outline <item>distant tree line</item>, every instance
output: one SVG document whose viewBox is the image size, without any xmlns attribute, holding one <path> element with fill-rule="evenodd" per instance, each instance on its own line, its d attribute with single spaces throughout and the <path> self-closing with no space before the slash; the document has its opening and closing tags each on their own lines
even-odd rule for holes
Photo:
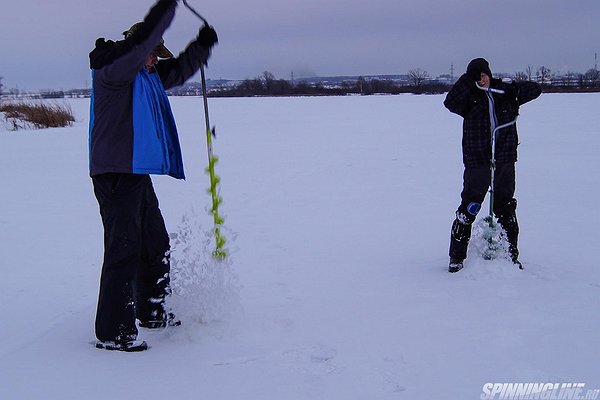
<svg viewBox="0 0 600 400">
<path fill-rule="evenodd" d="M 210 97 L 236 97 L 259 96 L 276 96 L 337 95 L 358 94 L 367 95 L 381 93 L 389 94 L 412 93 L 442 93 L 447 91 L 447 85 L 429 82 L 426 77 L 421 76 L 411 85 L 400 84 L 388 79 L 366 79 L 361 76 L 354 80 L 347 80 L 333 85 L 329 85 L 319 82 L 308 82 L 304 80 L 293 82 L 282 79 L 276 79 L 271 72 L 265 71 L 262 75 L 251 79 L 246 79 L 235 85 L 212 88 L 210 92 Z"/>
<path fill-rule="evenodd" d="M 249 78 L 235 84 L 220 84 L 209 88 L 209 96 L 214 97 L 284 96 L 307 96 L 360 94 L 358 95 L 411 93 L 418 94 L 437 94 L 447 92 L 458 77 L 448 75 L 432 78 L 426 71 L 419 68 L 409 70 L 401 79 L 388 79 L 380 77 L 356 77 L 330 82 L 319 81 L 318 78 L 293 80 L 277 79 L 271 72 L 267 71 L 254 78 Z M 594 67 L 583 73 L 568 71 L 564 73 L 555 73 L 543 65 L 536 69 L 529 64 L 524 70 L 513 74 L 498 73 L 494 75 L 503 78 L 507 77 L 520 81 L 524 80 L 535 81 L 541 84 L 545 92 L 600 92 L 600 71 Z M 24 95 L 29 98 L 64 97 L 89 97 L 91 89 L 77 89 L 61 92 L 43 92 L 37 95 L 22 93 L 17 89 L 4 90 L 3 77 L 0 76 L 0 94 L 18 97 Z M 189 83 L 184 86 L 168 90 L 169 95 L 181 96 L 192 95 L 202 95 L 198 83 Z"/>
<path fill-rule="evenodd" d="M 541 66 L 536 71 L 532 66 L 528 66 L 523 72 L 517 72 L 512 78 L 518 81 L 526 80 L 538 82 L 543 86 L 545 92 L 600 92 L 600 71 L 594 67 L 583 73 L 578 73 L 571 71 L 559 74 L 555 73 L 545 66 Z"/>
<path fill-rule="evenodd" d="M 251 79 L 246 79 L 235 85 L 214 87 L 210 91 L 210 97 L 282 96 L 311 95 L 338 95 L 359 94 L 363 95 L 412 93 L 417 94 L 437 94 L 447 92 L 457 78 L 445 75 L 443 79 L 433 78 L 424 70 L 417 68 L 409 70 L 405 81 L 399 82 L 391 79 L 365 78 L 361 76 L 352 80 L 345 80 L 340 83 L 330 84 L 300 80 L 294 82 L 282 79 L 276 79 L 271 72 L 266 71 L 261 75 Z M 542 66 L 536 69 L 529 65 L 525 70 L 512 75 L 499 73 L 498 77 L 504 78 L 508 77 L 518 81 L 528 80 L 540 83 L 543 87 L 545 92 L 600 92 L 600 71 L 594 68 L 584 73 L 567 72 L 563 74 L 555 74 L 549 68 Z"/>
<path fill-rule="evenodd" d="M 294 84 L 289 81 L 281 79 L 276 79 L 271 72 L 265 71 L 262 75 L 252 79 L 245 79 L 237 85 L 214 88 L 210 91 L 211 96 L 218 97 L 234 97 L 257 96 L 271 96 L 294 95 L 340 95 L 344 94 L 340 89 L 334 88 L 326 88 L 319 84 L 310 85 L 304 82 L 299 82 Z"/>
</svg>

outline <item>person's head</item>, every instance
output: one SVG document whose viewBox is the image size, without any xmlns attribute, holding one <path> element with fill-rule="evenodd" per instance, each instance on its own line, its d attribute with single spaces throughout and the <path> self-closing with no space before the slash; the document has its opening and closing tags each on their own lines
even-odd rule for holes
<svg viewBox="0 0 600 400">
<path fill-rule="evenodd" d="M 147 57 L 145 63 L 146 68 L 150 68 L 158 62 L 158 58 L 172 58 L 173 54 L 168 50 L 164 44 L 164 40 L 161 38 L 160 42 L 154 49 Z M 133 25 L 127 30 L 123 32 L 123 34 L 126 40 L 132 36 L 135 32 L 139 32 L 144 26 L 143 22 L 138 22 Z"/>
<path fill-rule="evenodd" d="M 467 75 L 473 80 L 479 83 L 479 85 L 485 87 L 489 87 L 492 77 L 492 73 L 488 61 L 483 58 L 477 58 L 472 60 L 471 60 L 467 67 Z"/>
<path fill-rule="evenodd" d="M 155 51 L 152 51 L 148 56 L 145 61 L 145 66 L 149 71 L 158 61 L 158 57 Z"/>
<path fill-rule="evenodd" d="M 478 82 L 479 86 L 486 88 L 489 88 L 491 83 L 491 76 L 490 76 L 484 72 L 481 72 L 480 76 L 480 80 Z"/>
</svg>

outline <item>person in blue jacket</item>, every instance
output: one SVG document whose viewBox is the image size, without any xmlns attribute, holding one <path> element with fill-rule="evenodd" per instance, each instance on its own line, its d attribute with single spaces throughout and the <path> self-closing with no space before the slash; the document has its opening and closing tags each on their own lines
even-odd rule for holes
<svg viewBox="0 0 600 400">
<path fill-rule="evenodd" d="M 104 255 L 95 325 L 96 347 L 111 350 L 138 351 L 147 349 L 147 343 L 137 340 L 136 318 L 142 328 L 158 328 L 180 324 L 165 308 L 165 297 L 170 291 L 169 238 L 149 174 L 161 174 L 184 180 L 184 170 L 176 126 L 165 89 L 183 84 L 208 60 L 212 47 L 219 41 L 213 27 L 203 26 L 195 39 L 176 58 L 164 45 L 162 36 L 174 18 L 178 0 L 158 0 L 143 20 L 124 32 L 124 39 L 116 41 L 98 39 L 89 57 L 93 78 L 90 117 L 89 160 L 90 174 L 104 229 Z"/>
</svg>

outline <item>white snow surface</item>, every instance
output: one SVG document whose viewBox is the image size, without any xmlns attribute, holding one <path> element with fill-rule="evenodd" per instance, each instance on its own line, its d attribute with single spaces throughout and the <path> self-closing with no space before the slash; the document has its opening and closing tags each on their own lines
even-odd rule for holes
<svg viewBox="0 0 600 400">
<path fill-rule="evenodd" d="M 88 99 L 69 100 L 78 121 L 73 127 L 0 133 L 0 232 L 2 321 L 0 325 L 0 399 L 449 399 L 478 399 L 486 382 L 586 382 L 586 388 L 600 388 L 600 276 L 599 272 L 600 94 L 546 94 L 521 109 L 517 191 L 521 258 L 526 270 L 520 271 L 504 260 L 485 261 L 472 251 L 462 272 L 447 273 L 449 234 L 462 185 L 461 118 L 443 108 L 443 96 L 400 96 L 210 99 L 211 120 L 218 128 L 213 150 L 217 156 L 230 259 L 221 265 L 210 260 L 207 159 L 201 98 L 171 98 L 182 142 L 188 180 L 152 177 L 168 229 L 179 241 L 173 252 L 173 274 L 180 274 L 172 304 L 184 325 L 152 333 L 141 329 L 139 337 L 152 347 L 146 352 L 128 354 L 94 349 L 94 319 L 103 251 L 103 231 L 88 171 Z"/>
</svg>

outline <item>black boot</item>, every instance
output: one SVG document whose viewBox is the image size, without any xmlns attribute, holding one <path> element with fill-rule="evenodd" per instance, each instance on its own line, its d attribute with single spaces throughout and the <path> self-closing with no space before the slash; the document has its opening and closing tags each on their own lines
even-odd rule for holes
<svg viewBox="0 0 600 400">
<path fill-rule="evenodd" d="M 463 268 L 463 262 L 462 260 L 452 259 L 451 257 L 448 270 L 451 273 L 455 273 L 459 271 Z"/>
<path fill-rule="evenodd" d="M 516 215 L 516 199 L 512 199 L 503 209 L 499 210 L 498 219 L 499 224 L 501 225 L 506 235 L 507 240 L 509 244 L 509 254 L 512 261 L 519 269 L 524 269 L 521 263 L 518 259 L 519 255 L 518 244 L 519 227 Z"/>
<path fill-rule="evenodd" d="M 96 348 L 101 349 L 116 351 L 131 352 L 136 352 L 143 351 L 148 349 L 148 344 L 144 341 L 136 340 L 136 335 L 123 335 L 118 337 L 114 340 L 98 340 L 95 345 Z"/>
<path fill-rule="evenodd" d="M 463 262 L 466 257 L 468 245 L 471 235 L 471 229 L 474 218 L 474 216 L 468 216 L 458 210 L 455 219 L 452 225 L 451 231 L 449 255 L 450 257 L 449 272 L 458 272 L 463 266 Z"/>
<path fill-rule="evenodd" d="M 143 351 L 148 349 L 148 344 L 144 341 L 127 341 L 123 342 L 119 341 L 97 341 L 95 347 L 101 349 L 116 351 L 131 352 L 136 352 Z"/>
<path fill-rule="evenodd" d="M 143 320 L 145 321 L 140 320 L 139 325 L 140 327 L 150 329 L 157 329 L 169 327 L 179 326 L 181 325 L 181 321 L 177 319 L 173 313 L 168 313 L 165 318 L 158 319 L 152 320 Z"/>
</svg>

